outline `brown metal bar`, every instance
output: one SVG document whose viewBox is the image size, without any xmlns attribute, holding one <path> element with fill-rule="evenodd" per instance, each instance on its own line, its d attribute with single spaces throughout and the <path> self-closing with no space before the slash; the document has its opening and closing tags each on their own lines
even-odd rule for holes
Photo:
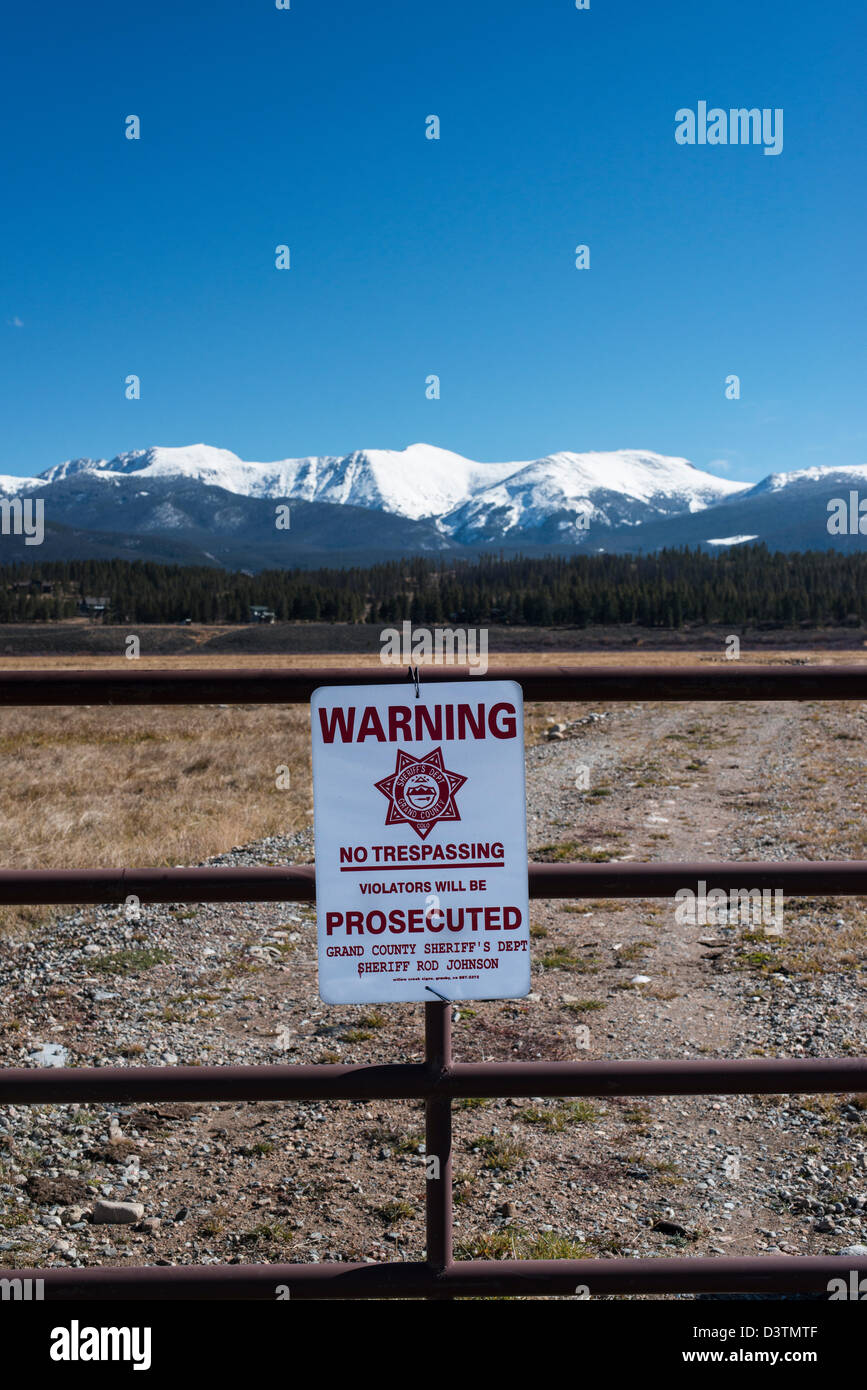
<svg viewBox="0 0 867 1390">
<path fill-rule="evenodd" d="M 855 896 L 867 893 L 867 860 L 847 861 L 705 861 L 634 863 L 630 862 L 545 864 L 532 862 L 528 867 L 530 896 L 534 898 L 621 898 L 672 897 L 679 889 L 692 888 L 694 892 L 702 881 L 708 891 L 716 887 L 725 890 L 776 889 L 789 896 Z"/>
<path fill-rule="evenodd" d="M 421 676 L 426 685 L 465 679 L 518 681 L 527 701 L 599 701 L 862 700 L 867 698 L 867 664 L 813 666 L 717 664 L 709 663 L 685 667 L 515 665 L 490 667 L 484 675 L 474 675 L 472 667 L 424 665 Z M 396 684 L 405 680 L 404 668 L 374 663 L 367 667 L 224 670 L 41 670 L 4 672 L 0 680 L 0 705 L 101 705 L 306 703 L 316 688 L 325 685 Z"/>
<path fill-rule="evenodd" d="M 234 1300 L 276 1300 L 278 1287 L 288 1288 L 291 1300 L 363 1298 L 410 1298 L 572 1295 L 586 1287 L 591 1297 L 615 1294 L 720 1293 L 815 1293 L 827 1298 L 830 1279 L 842 1278 L 848 1288 L 850 1271 L 867 1275 L 867 1256 L 768 1256 L 759 1258 L 699 1257 L 624 1258 L 546 1261 L 457 1261 L 438 1273 L 427 1264 L 412 1262 L 373 1264 L 265 1264 L 128 1268 L 25 1268 L 0 1270 L 3 1278 L 44 1279 L 46 1300 L 92 1301 L 229 1299 Z"/>
<path fill-rule="evenodd" d="M 446 1038 L 432 1040 L 444 1044 L 441 1055 L 432 1051 L 433 1063 L 364 1065 L 322 1064 L 284 1066 L 0 1068 L 0 1104 L 238 1100 L 247 1101 L 369 1099 L 447 1099 L 472 1096 L 517 1097 L 530 1095 L 567 1096 L 832 1093 L 867 1091 L 867 1057 L 788 1059 L 769 1058 L 547 1062 L 452 1063 L 440 1066 L 436 1056 L 446 1056 Z M 447 1173 L 451 1133 L 439 1119 L 427 1150 L 440 1158 L 441 1173 Z"/>
<path fill-rule="evenodd" d="M 443 1088 L 448 1082 L 452 1060 L 451 1037 L 451 1004 L 438 1001 L 425 1004 L 425 1057 L 432 1091 L 428 1091 L 425 1106 L 426 1134 L 425 1156 L 426 1172 L 426 1252 L 428 1264 L 439 1273 L 452 1262 L 452 1120 L 450 1092 L 443 1093 Z"/>
<path fill-rule="evenodd" d="M 187 902 L 315 901 L 315 870 L 313 864 L 275 867 L 144 869 L 0 870 L 0 903 L 63 904 L 73 903 L 92 904 L 123 903 L 128 896 L 136 896 L 144 903 Z"/>
<path fill-rule="evenodd" d="M 779 861 L 634 863 L 630 862 L 546 864 L 528 864 L 529 893 L 533 899 L 628 898 L 672 897 L 679 889 L 705 883 L 708 889 L 777 889 L 790 896 L 849 896 L 867 894 L 867 860 L 855 861 Z M 185 902 L 315 901 L 315 869 L 313 865 L 291 865 L 276 867 L 214 867 L 159 869 L 155 868 L 57 870 L 0 870 L 0 904 L 92 904 L 123 903 L 127 896 L 137 896 L 142 903 Z"/>
</svg>

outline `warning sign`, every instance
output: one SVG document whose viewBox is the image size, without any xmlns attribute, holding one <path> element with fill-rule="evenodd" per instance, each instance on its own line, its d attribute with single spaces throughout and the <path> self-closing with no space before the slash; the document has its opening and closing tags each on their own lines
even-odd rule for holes
<svg viewBox="0 0 867 1390">
<path fill-rule="evenodd" d="M 322 687 L 311 699 L 320 996 L 326 1003 L 350 1003 L 508 998 L 525 996 L 530 990 L 529 930 L 522 696 L 518 683 L 465 681 L 425 686 L 423 678 L 417 692 L 412 682 L 386 686 Z"/>
</svg>

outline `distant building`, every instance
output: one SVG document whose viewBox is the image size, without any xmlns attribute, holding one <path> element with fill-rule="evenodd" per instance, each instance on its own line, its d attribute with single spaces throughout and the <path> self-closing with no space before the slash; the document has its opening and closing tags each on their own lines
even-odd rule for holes
<svg viewBox="0 0 867 1390">
<path fill-rule="evenodd" d="M 249 608 L 250 622 L 257 622 L 274 623 L 276 619 L 275 611 L 265 606 L 253 605 Z"/>
<path fill-rule="evenodd" d="M 92 596 L 85 596 L 79 603 L 79 611 L 84 614 L 95 617 L 104 615 L 110 606 L 110 598 L 107 596 L 100 597 Z"/>
</svg>

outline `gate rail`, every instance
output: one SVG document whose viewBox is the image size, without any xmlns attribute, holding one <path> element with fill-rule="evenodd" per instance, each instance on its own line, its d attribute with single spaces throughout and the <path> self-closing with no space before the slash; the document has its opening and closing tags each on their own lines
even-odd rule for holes
<svg viewBox="0 0 867 1390">
<path fill-rule="evenodd" d="M 452 1241 L 452 1101 L 460 1097 L 767 1094 L 867 1091 L 867 1058 L 460 1063 L 452 1057 L 450 1003 L 426 1003 L 424 1063 L 246 1067 L 0 1068 L 0 1103 L 15 1104 L 189 1100 L 425 1099 L 427 1156 L 439 1157 L 439 1175 L 426 1180 L 426 1261 L 367 1264 L 283 1264 L 197 1267 L 7 1269 L 2 1277 L 43 1279 L 48 1296 L 59 1299 L 269 1299 L 285 1284 L 292 1298 L 428 1298 L 567 1295 L 584 1285 L 592 1295 L 690 1293 L 826 1293 L 829 1279 L 867 1270 L 867 1257 L 653 1258 L 535 1261 L 454 1260 Z M 476 679 L 516 679 L 528 700 L 591 701 L 867 700 L 867 665 L 726 667 L 710 664 L 669 670 L 635 667 L 497 667 Z M 0 675 L 0 705 L 304 703 L 319 684 L 395 683 L 399 672 L 383 666 L 284 671 L 13 672 Z M 314 901 L 316 872 L 311 865 L 280 868 L 0 871 L 0 903 L 120 903 L 130 894 L 151 902 L 256 901 Z M 529 890 L 533 898 L 670 896 L 693 878 L 724 888 L 778 888 L 791 895 L 867 894 L 867 861 L 819 863 L 529 864 Z M 466 668 L 423 668 L 425 682 L 469 678 Z"/>
</svg>

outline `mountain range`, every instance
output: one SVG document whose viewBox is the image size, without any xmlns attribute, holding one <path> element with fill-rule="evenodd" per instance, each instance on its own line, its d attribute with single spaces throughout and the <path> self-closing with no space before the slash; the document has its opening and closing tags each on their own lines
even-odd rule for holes
<svg viewBox="0 0 867 1390">
<path fill-rule="evenodd" d="M 473 556 L 483 552 L 574 553 L 576 549 L 624 553 L 687 545 L 711 549 L 759 540 L 780 551 L 864 546 L 862 535 L 828 533 L 828 501 L 860 491 L 867 498 L 867 464 L 844 468 L 827 466 L 770 475 L 754 485 L 731 481 L 698 469 L 686 459 L 637 450 L 552 454 L 527 462 L 481 463 L 432 445 L 414 444 L 403 450 L 361 450 L 342 456 L 313 456 L 268 463 L 247 462 L 228 451 L 200 444 L 177 448 L 147 448 L 105 459 L 75 458 L 48 469 L 32 479 L 0 475 L 0 504 L 18 498 L 44 501 L 45 534 L 41 546 L 27 545 L 23 536 L 7 533 L 12 509 L 3 506 L 0 562 L 112 557 L 245 568 L 359 564 L 416 553 Z M 276 520 L 282 506 L 283 528 Z"/>
</svg>

